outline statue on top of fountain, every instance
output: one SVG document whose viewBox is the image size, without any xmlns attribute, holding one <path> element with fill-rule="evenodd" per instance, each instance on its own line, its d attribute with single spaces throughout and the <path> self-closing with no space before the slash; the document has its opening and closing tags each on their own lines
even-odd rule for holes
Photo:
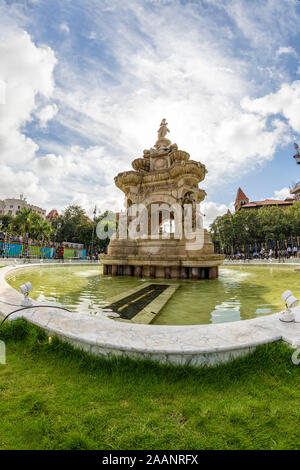
<svg viewBox="0 0 300 470">
<path fill-rule="evenodd" d="M 149 150 L 144 150 L 143 153 L 145 158 L 149 157 L 151 155 L 155 155 L 173 151 L 178 149 L 178 148 L 177 144 L 172 144 L 170 140 L 166 138 L 166 136 L 170 131 L 167 126 L 168 124 L 165 118 L 161 121 L 160 127 L 158 130 L 158 137 L 156 142 L 154 146 Z"/>
<path fill-rule="evenodd" d="M 171 143 L 168 139 L 165 139 L 166 136 L 168 132 L 170 132 L 171 131 L 167 128 L 168 122 L 167 124 L 166 119 L 163 119 L 160 124 L 160 127 L 157 132 L 158 136 L 158 137 L 157 141 L 155 145 L 158 146 L 158 144 L 162 141 L 167 141 Z"/>
</svg>

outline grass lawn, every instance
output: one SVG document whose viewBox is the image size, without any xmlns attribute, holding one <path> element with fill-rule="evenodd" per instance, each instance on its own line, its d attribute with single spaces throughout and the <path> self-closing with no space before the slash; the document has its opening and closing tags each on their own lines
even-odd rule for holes
<svg viewBox="0 0 300 470">
<path fill-rule="evenodd" d="M 197 369 L 165 366 L 122 359 L 107 361 L 90 356 L 54 339 L 50 345 L 42 331 L 22 320 L 4 324 L 0 331 L 0 338 L 6 342 L 8 364 L 0 366 L 0 449 L 187 449 L 300 449 L 300 366 L 292 365 L 291 350 L 285 345 L 278 343 L 261 347 L 249 356 L 215 368 Z"/>
</svg>

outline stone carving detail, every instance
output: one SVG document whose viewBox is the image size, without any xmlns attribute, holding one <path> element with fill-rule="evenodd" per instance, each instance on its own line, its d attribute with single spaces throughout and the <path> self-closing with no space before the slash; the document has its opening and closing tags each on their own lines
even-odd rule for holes
<svg viewBox="0 0 300 470">
<path fill-rule="evenodd" d="M 143 158 L 136 158 L 132 163 L 132 167 L 137 171 L 149 171 L 150 167 L 150 163 L 149 159 Z"/>
</svg>

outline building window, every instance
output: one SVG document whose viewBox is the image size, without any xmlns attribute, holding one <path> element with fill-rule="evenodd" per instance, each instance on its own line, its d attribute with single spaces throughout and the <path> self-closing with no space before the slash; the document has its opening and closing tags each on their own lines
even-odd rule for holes
<svg viewBox="0 0 300 470">
<path fill-rule="evenodd" d="M 12 205 L 10 205 L 10 209 L 13 209 L 14 206 Z"/>
</svg>

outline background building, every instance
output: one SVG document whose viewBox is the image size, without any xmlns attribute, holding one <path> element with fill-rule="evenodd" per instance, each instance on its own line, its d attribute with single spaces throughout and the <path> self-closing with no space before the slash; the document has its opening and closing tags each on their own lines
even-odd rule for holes
<svg viewBox="0 0 300 470">
<path fill-rule="evenodd" d="M 235 211 L 238 211 L 242 209 L 249 210 L 254 209 L 258 209 L 263 207 L 278 206 L 283 208 L 293 205 L 296 199 L 289 197 L 284 200 L 278 200 L 268 199 L 261 201 L 249 201 L 249 198 L 245 194 L 241 188 L 238 188 L 237 194 L 234 206 L 235 206 Z M 298 195 L 300 199 L 300 182 L 299 184 Z"/>
<path fill-rule="evenodd" d="M 296 201 L 300 202 L 300 181 L 293 187 L 295 188 L 291 189 L 290 193 L 294 195 L 295 199 L 295 201 Z"/>
<path fill-rule="evenodd" d="M 15 198 L 0 200 L 0 215 L 4 215 L 9 214 L 13 216 L 16 216 L 18 212 L 19 211 L 23 208 L 28 208 L 32 209 L 32 211 L 38 214 L 45 219 L 46 213 L 46 211 L 38 206 L 32 205 L 28 203 L 23 195 L 20 195 L 20 199 L 15 199 Z"/>
<path fill-rule="evenodd" d="M 54 219 L 57 219 L 59 216 L 58 211 L 55 209 L 54 209 L 50 211 L 46 217 L 46 219 L 49 223 L 50 222 Z"/>
</svg>

